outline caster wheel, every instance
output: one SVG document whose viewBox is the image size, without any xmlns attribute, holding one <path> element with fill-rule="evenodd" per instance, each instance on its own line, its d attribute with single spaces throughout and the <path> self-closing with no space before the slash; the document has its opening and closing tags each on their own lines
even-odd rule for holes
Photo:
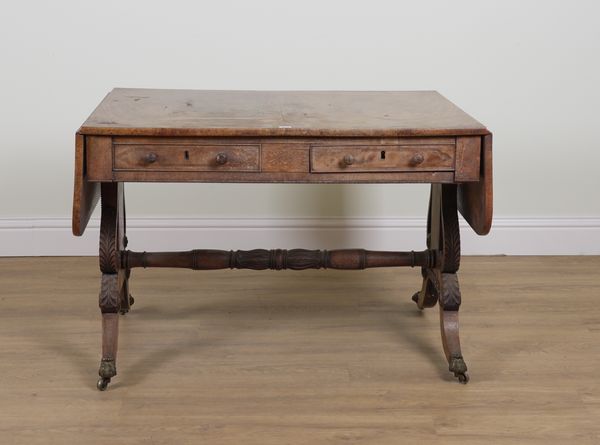
<svg viewBox="0 0 600 445">
<path fill-rule="evenodd" d="M 418 303 L 419 296 L 419 292 L 416 292 L 412 297 L 412 301 L 415 301 L 413 302 Z"/>
<path fill-rule="evenodd" d="M 429 282 L 428 284 L 427 291 L 425 298 L 423 302 L 423 309 L 430 308 L 435 306 L 438 300 L 437 294 L 434 289 Z M 416 292 L 412 297 L 413 301 L 418 304 L 419 296 L 420 292 Z"/>
<path fill-rule="evenodd" d="M 106 390 L 111 379 L 109 378 L 100 378 L 97 382 L 97 389 L 101 391 L 105 391 Z"/>
<path fill-rule="evenodd" d="M 128 308 L 123 308 L 118 312 L 122 315 L 124 315 L 129 312 L 130 309 Z M 130 294 L 129 297 L 129 306 L 131 307 L 134 303 L 135 300 L 134 299 Z"/>
<path fill-rule="evenodd" d="M 455 377 L 457 377 L 460 384 L 466 384 L 469 382 L 469 378 L 468 374 L 464 373 L 465 374 L 455 374 Z"/>
</svg>

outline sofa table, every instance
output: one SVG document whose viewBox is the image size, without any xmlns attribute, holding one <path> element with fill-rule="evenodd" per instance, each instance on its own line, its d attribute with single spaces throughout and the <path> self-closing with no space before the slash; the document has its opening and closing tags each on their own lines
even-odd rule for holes
<svg viewBox="0 0 600 445">
<path fill-rule="evenodd" d="M 104 391 L 116 372 L 119 315 L 128 312 L 133 301 L 128 288 L 131 269 L 139 267 L 173 267 L 199 270 L 233 268 L 260 269 L 362 269 L 374 267 L 420 266 L 423 285 L 412 297 L 420 310 L 439 303 L 442 344 L 450 371 L 464 384 L 468 381 L 467 368 L 460 349 L 458 318 L 461 297 L 457 275 L 460 261 L 460 240 L 458 210 L 478 235 L 488 234 L 492 221 L 492 135 L 486 128 L 435 91 L 386 92 L 264 91 L 223 91 L 115 89 L 108 94 L 76 134 L 73 234 L 82 235 L 97 203 L 101 199 L 99 263 L 102 274 L 99 301 L 102 317 L 102 353 L 97 388 Z M 194 250 L 183 252 L 135 252 L 127 250 L 124 182 L 292 183 L 431 183 L 425 250 L 416 252 L 347 250 L 257 250 L 244 251 Z"/>
</svg>

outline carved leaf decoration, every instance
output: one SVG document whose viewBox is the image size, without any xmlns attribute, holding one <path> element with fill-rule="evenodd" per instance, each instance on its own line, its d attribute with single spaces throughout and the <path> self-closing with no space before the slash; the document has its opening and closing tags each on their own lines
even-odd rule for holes
<svg viewBox="0 0 600 445">
<path fill-rule="evenodd" d="M 460 235 L 458 221 L 458 217 L 449 219 L 454 220 L 444 224 L 444 272 L 451 273 L 456 273 L 460 266 Z"/>
<path fill-rule="evenodd" d="M 232 262 L 235 268 L 245 268 L 257 270 L 269 269 L 270 257 L 270 251 L 263 249 L 253 249 L 255 250 L 233 252 L 233 260 Z"/>
<path fill-rule="evenodd" d="M 257 249 L 247 251 L 237 251 L 232 253 L 233 256 L 232 263 L 235 268 L 245 268 L 258 270 L 269 269 L 286 269 L 301 270 L 311 268 L 320 268 L 325 266 L 326 251 L 310 250 L 301 249 L 283 250 L 277 249 L 273 250 Z"/>
<path fill-rule="evenodd" d="M 458 218 L 458 214 L 456 206 L 456 186 L 446 185 L 443 190 L 443 202 L 442 207 L 443 217 L 444 257 L 443 268 L 443 272 L 450 273 L 455 273 L 459 270 L 461 253 L 460 244 L 460 231 Z"/>
<path fill-rule="evenodd" d="M 106 274 L 113 274 L 117 272 L 118 268 L 116 241 L 117 222 L 115 209 L 103 204 L 102 209 L 100 232 L 99 257 L 100 267 L 101 271 Z"/>
<path fill-rule="evenodd" d="M 439 301 L 440 304 L 444 310 L 458 310 L 461 303 L 461 296 L 457 274 L 451 273 L 442 273 L 442 290 Z"/>
<path fill-rule="evenodd" d="M 287 268 L 295 270 L 302 270 L 311 268 L 318 269 L 326 266 L 324 264 L 327 251 L 298 249 L 292 249 L 287 252 L 287 257 L 286 262 Z"/>
<path fill-rule="evenodd" d="M 102 313 L 116 313 L 119 309 L 119 299 L 118 278 L 118 274 L 102 274 L 100 294 L 99 295 L 99 304 Z"/>
</svg>

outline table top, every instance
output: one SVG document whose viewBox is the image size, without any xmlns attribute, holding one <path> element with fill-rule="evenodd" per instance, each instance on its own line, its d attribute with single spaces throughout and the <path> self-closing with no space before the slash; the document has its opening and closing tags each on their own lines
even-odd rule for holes
<svg viewBox="0 0 600 445">
<path fill-rule="evenodd" d="M 489 232 L 492 219 L 492 135 L 485 127 L 435 91 L 220 91 L 133 89 L 117 89 L 109 93 L 79 130 L 76 137 L 73 218 L 73 233 L 79 236 L 83 233 L 99 197 L 101 182 L 248 182 L 273 183 L 431 183 L 458 184 L 457 202 L 461 213 L 478 234 Z"/>
<path fill-rule="evenodd" d="M 104 99 L 78 131 L 84 135 L 175 136 L 201 136 L 238 137 L 242 136 L 369 137 L 442 136 L 484 135 L 490 133 L 486 128 L 436 91 L 224 91 L 114 88 Z"/>
</svg>

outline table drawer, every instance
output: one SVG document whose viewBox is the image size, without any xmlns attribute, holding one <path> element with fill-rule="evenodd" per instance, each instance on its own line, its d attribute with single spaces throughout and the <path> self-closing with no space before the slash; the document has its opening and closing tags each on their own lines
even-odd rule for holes
<svg viewBox="0 0 600 445">
<path fill-rule="evenodd" d="M 189 145 L 145 144 L 114 144 L 114 170 L 143 171 L 228 171 L 237 172 L 260 171 L 260 144 L 235 144 L 227 145 L 223 144 Z"/>
<path fill-rule="evenodd" d="M 340 146 L 311 146 L 310 159 L 311 172 L 319 173 L 370 172 L 436 171 L 454 171 L 455 145 L 382 145 L 374 146 L 370 145 L 360 146 L 356 145 Z"/>
</svg>

